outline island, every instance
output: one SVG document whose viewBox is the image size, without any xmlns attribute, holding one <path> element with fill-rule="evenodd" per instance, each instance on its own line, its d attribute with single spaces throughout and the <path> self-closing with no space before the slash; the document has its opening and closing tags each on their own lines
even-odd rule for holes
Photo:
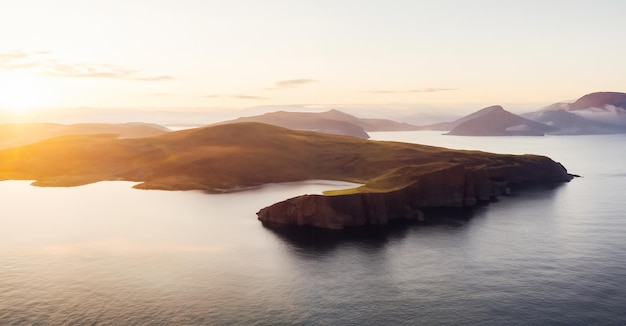
<svg viewBox="0 0 626 326">
<path fill-rule="evenodd" d="M 521 117 L 506 110 L 498 105 L 487 107 L 473 114 L 478 116 L 462 122 L 449 131 L 446 135 L 481 136 L 543 136 L 547 133 L 557 130 L 557 129 L 548 125 Z"/>
<path fill-rule="evenodd" d="M 291 129 L 300 130 L 307 130 L 330 134 L 354 136 L 358 138 L 369 139 L 368 131 L 404 131 L 419 130 L 419 127 L 406 123 L 401 123 L 386 119 L 359 118 L 334 109 L 323 112 L 293 112 L 281 111 L 271 112 L 256 116 L 242 117 L 236 119 L 217 123 L 220 124 L 225 124 L 245 122 L 259 122 Z"/>
<path fill-rule="evenodd" d="M 554 110 L 546 110 L 525 114 L 524 116 L 535 121 L 543 123 L 556 128 L 556 131 L 549 132 L 552 135 L 581 135 L 604 134 L 626 133 L 626 126 L 615 125 L 599 121 L 588 119 L 564 109 L 558 109 Z"/>
<path fill-rule="evenodd" d="M 172 190 L 200 190 L 210 193 L 220 193 L 250 188 L 264 184 L 319 179 L 345 181 L 362 184 L 356 188 L 332 192 L 325 195 L 296 197 L 262 209 L 258 213 L 258 219 L 266 225 L 305 225 L 333 229 L 370 224 L 381 225 L 398 218 L 421 218 L 425 207 L 468 207 L 511 191 L 510 186 L 516 184 L 569 182 L 573 176 L 560 164 L 544 156 L 495 154 L 477 151 L 456 150 L 408 143 L 365 140 L 352 137 L 292 130 L 266 124 L 250 122 L 211 126 L 172 132 L 151 137 L 122 139 L 111 135 L 81 135 L 63 136 L 0 151 L 0 180 L 33 180 L 35 186 L 75 186 L 101 181 L 121 180 L 138 182 L 134 188 Z"/>
<path fill-rule="evenodd" d="M 225 121 L 214 124 L 217 125 L 247 122 L 258 122 L 296 130 L 306 130 L 329 134 L 351 136 L 363 139 L 368 139 L 369 135 L 362 126 L 349 121 L 333 118 L 327 114 L 322 113 L 296 112 L 279 111 L 262 114 L 257 116 L 242 117 L 232 120 Z"/>
<path fill-rule="evenodd" d="M 542 109 L 518 115 L 508 111 L 499 105 L 489 106 L 453 121 L 420 126 L 419 130 L 427 130 L 448 131 L 447 135 L 474 136 L 533 136 L 556 135 L 582 135 L 626 133 L 626 93 L 616 92 L 595 92 L 584 95 L 572 103 L 564 102 L 554 103 Z"/>
<path fill-rule="evenodd" d="M 445 135 L 476 136 L 543 136 L 547 133 L 557 130 L 557 128 L 536 121 L 530 120 L 518 115 L 512 113 L 506 110 L 500 105 L 494 105 L 482 109 L 454 121 L 434 124 L 422 127 L 422 130 L 433 130 L 450 131 Z"/>
<path fill-rule="evenodd" d="M 524 117 L 556 127 L 558 130 L 551 134 L 570 135 L 595 134 L 603 134 L 626 133 L 626 93 L 616 92 L 595 92 L 584 95 L 572 103 L 560 102 L 552 104 L 540 110 L 523 114 Z"/>
</svg>

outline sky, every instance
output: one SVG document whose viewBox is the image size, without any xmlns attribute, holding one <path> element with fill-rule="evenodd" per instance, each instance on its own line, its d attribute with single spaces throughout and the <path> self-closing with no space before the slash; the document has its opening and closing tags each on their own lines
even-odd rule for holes
<svg viewBox="0 0 626 326">
<path fill-rule="evenodd" d="M 624 41 L 626 0 L 569 1 L 439 0 L 219 0 L 0 0 L 0 108 L 15 110 L 67 107 L 188 109 L 201 110 L 277 105 L 356 105 L 377 106 L 428 105 L 453 108 L 466 107 L 474 109 L 493 104 L 539 106 L 565 100 L 572 100 L 593 91 L 626 91 L 626 45 Z"/>
</svg>

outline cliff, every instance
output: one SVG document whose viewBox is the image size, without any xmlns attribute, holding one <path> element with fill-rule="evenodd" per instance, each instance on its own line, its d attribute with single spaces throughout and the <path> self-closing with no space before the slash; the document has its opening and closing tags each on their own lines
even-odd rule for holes
<svg viewBox="0 0 626 326">
<path fill-rule="evenodd" d="M 482 201 L 488 201 L 503 194 L 510 194 L 510 184 L 557 182 L 568 182 L 572 177 L 561 165 L 545 157 L 539 158 L 534 157 L 529 160 L 522 158 L 520 161 L 500 166 L 467 168 L 462 164 L 446 164 L 420 175 L 410 184 L 400 189 L 387 192 L 371 192 L 332 196 L 316 195 L 305 195 L 283 201 L 262 209 L 257 213 L 258 219 L 268 226 L 292 225 L 307 226 L 331 229 L 369 225 L 384 225 L 395 219 L 426 219 L 423 208 L 444 207 L 466 207 L 473 206 Z"/>
</svg>

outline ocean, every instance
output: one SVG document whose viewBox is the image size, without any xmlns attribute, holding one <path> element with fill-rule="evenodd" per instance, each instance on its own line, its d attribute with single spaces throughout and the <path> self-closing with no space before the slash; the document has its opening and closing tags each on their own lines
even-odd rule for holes
<svg viewBox="0 0 626 326">
<path fill-rule="evenodd" d="M 260 208 L 292 196 L 353 186 L 348 183 L 319 180 L 266 186 L 235 193 L 211 195 L 196 191 L 159 191 L 133 190 L 131 182 L 103 182 L 74 188 L 37 188 L 24 181 L 0 181 L 0 325 L 478 325 L 623 325 L 626 321 L 626 201 L 622 200 L 626 182 L 625 151 L 626 135 L 524 137 L 478 137 L 444 136 L 437 132 L 371 132 L 373 139 L 422 143 L 430 145 L 504 153 L 546 155 L 563 164 L 572 173 L 582 176 L 564 184 L 514 189 L 513 194 L 467 211 L 443 210 L 437 223 L 404 223 L 339 232 L 310 229 L 272 229 L 264 227 L 254 215 Z"/>
</svg>

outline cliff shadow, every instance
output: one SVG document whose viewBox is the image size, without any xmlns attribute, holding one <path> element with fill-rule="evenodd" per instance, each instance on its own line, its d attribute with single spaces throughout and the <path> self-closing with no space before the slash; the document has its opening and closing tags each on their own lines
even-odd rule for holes
<svg viewBox="0 0 626 326">
<path fill-rule="evenodd" d="M 386 225 L 368 225 L 356 227 L 348 227 L 342 230 L 323 229 L 309 226 L 278 226 L 263 224 L 264 228 L 273 233 L 292 248 L 299 250 L 320 252 L 318 253 L 329 252 L 338 247 L 348 245 L 354 245 L 364 248 L 372 249 L 383 248 L 391 241 L 400 240 L 417 231 L 424 231 L 430 228 L 437 229 L 443 226 L 448 229 L 465 228 L 489 203 L 481 203 L 473 207 L 457 208 L 432 208 L 423 210 L 426 216 L 425 220 L 400 219 L 394 220 Z"/>
<path fill-rule="evenodd" d="M 491 205 L 499 205 L 499 200 L 514 200 L 524 198 L 531 198 L 531 200 L 552 200 L 559 190 L 568 183 L 543 183 L 538 184 L 512 185 L 512 195 L 495 198 L 490 201 L 480 202 L 476 206 L 457 208 L 430 208 L 422 209 L 426 218 L 422 221 L 403 219 L 393 220 L 389 225 L 369 225 L 358 227 L 351 227 L 341 230 L 334 230 L 324 229 L 308 226 L 279 226 L 263 224 L 264 228 L 273 233 L 295 250 L 312 251 L 318 253 L 331 252 L 339 246 L 353 245 L 374 250 L 383 248 L 391 241 L 400 240 L 412 234 L 420 232 L 440 232 L 443 227 L 448 232 L 462 231 L 468 227 L 472 221 L 481 218 Z"/>
<path fill-rule="evenodd" d="M 507 197 L 514 197 L 526 196 L 530 194 L 540 194 L 544 197 L 550 198 L 556 195 L 560 189 L 566 186 L 570 182 L 565 182 L 563 183 L 539 183 L 517 184 L 511 184 L 510 186 L 512 193 Z M 571 182 L 575 182 L 577 178 L 574 178 Z"/>
</svg>

